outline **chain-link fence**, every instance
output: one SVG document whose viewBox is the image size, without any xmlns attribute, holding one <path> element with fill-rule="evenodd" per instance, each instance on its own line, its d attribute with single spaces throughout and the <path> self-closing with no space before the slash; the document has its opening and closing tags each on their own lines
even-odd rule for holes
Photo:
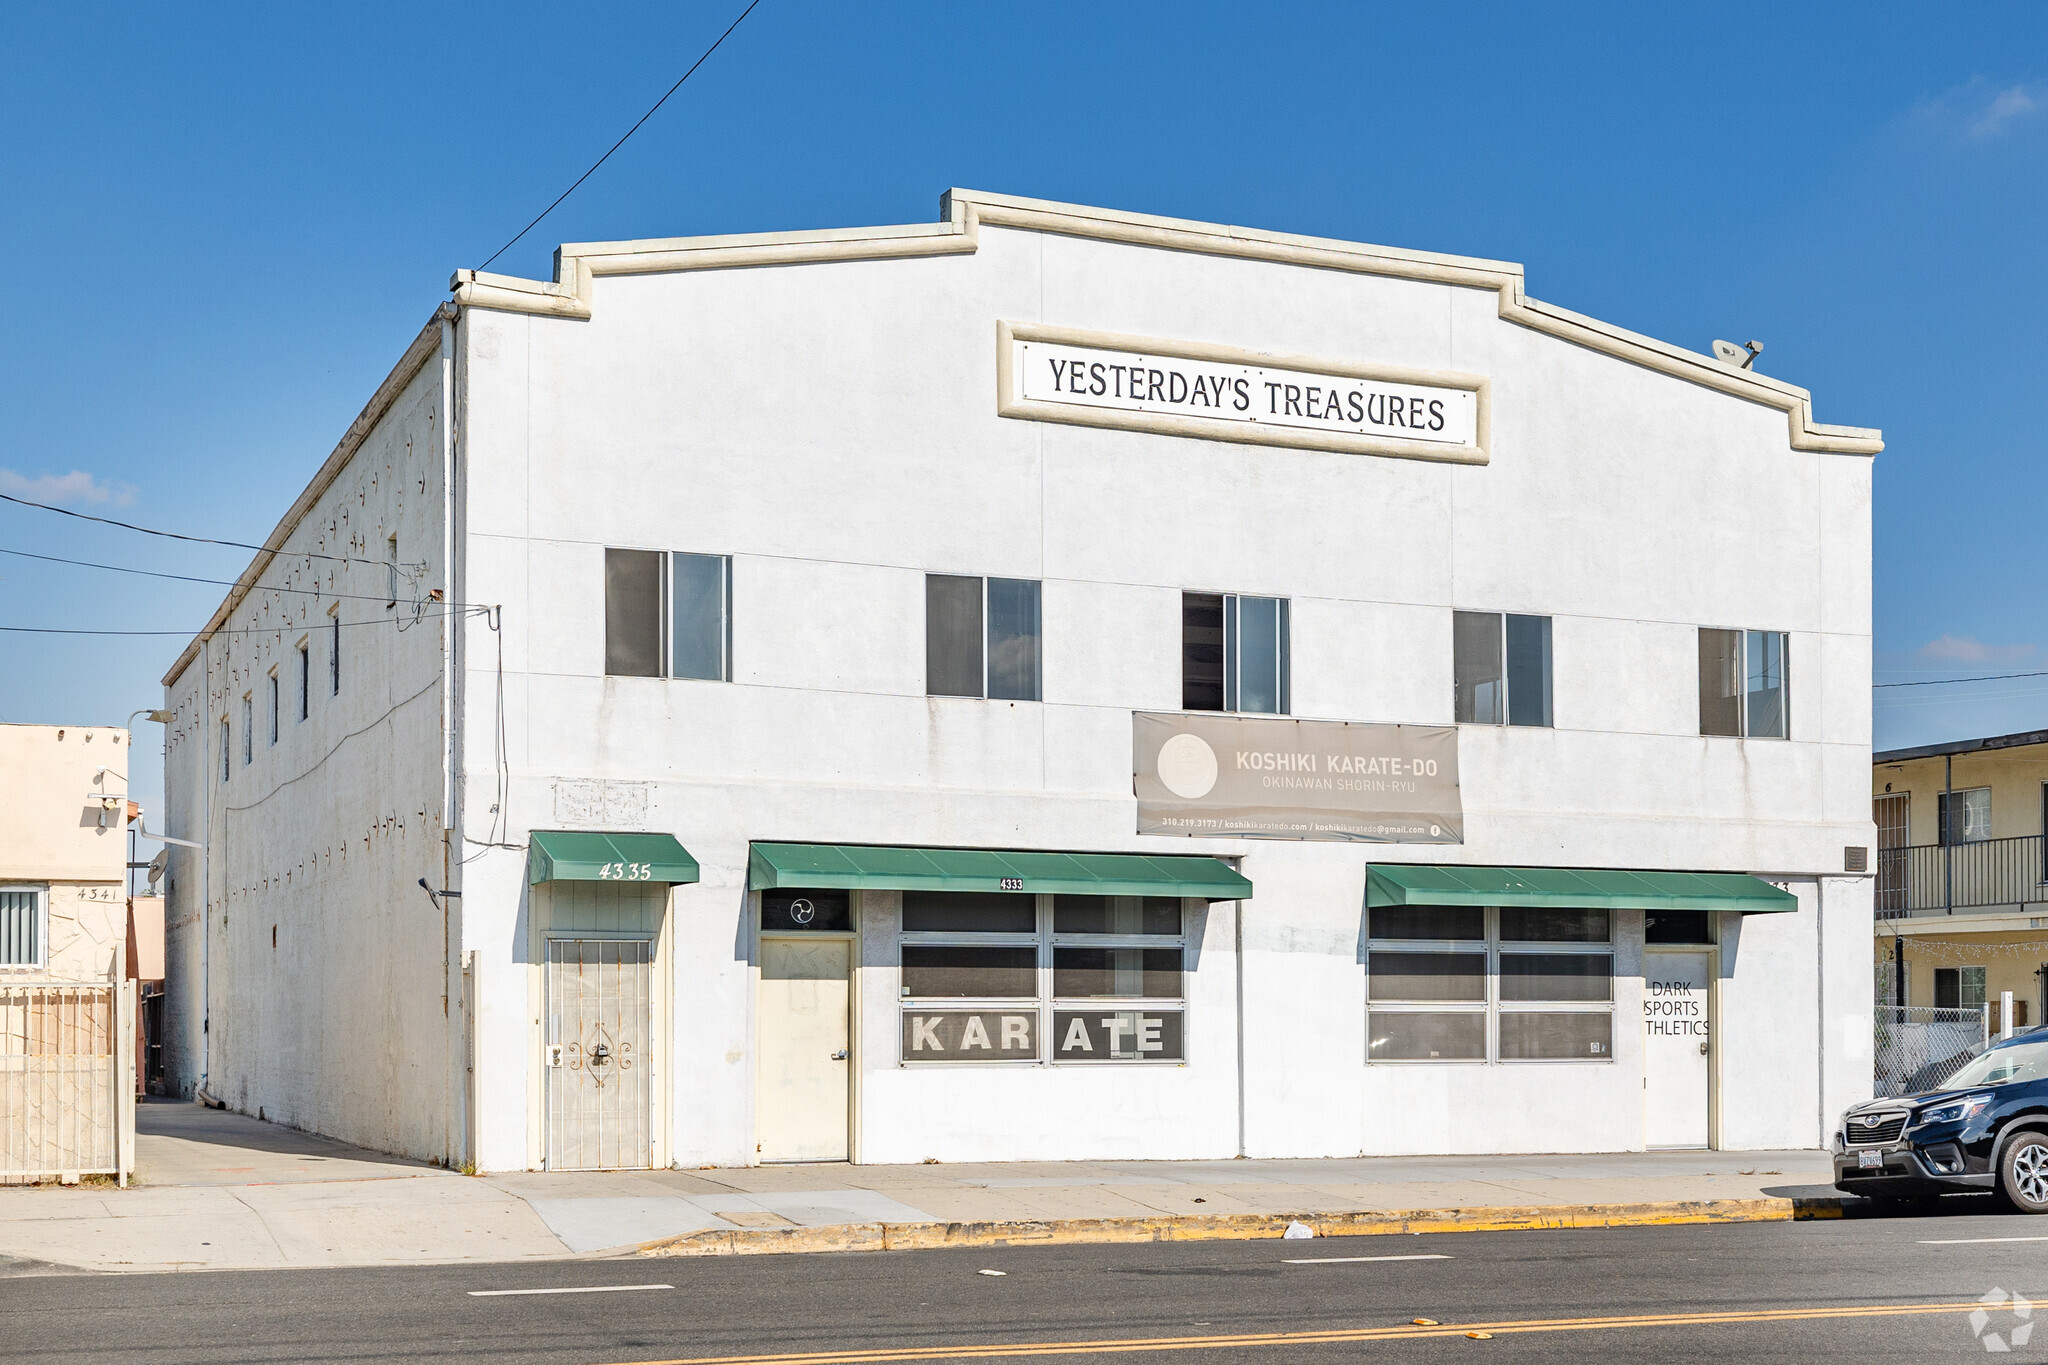
<svg viewBox="0 0 2048 1365">
<path fill-rule="evenodd" d="M 1879 1097 L 1908 1095 L 1938 1088 L 1988 1041 L 1988 1011 L 1984 1008 L 1942 1008 L 1878 1005 L 1874 1008 L 1874 1093 Z"/>
</svg>

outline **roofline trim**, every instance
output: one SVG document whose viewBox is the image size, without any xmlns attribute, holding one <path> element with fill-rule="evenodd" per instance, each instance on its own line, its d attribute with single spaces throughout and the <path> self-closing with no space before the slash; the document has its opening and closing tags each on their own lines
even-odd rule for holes
<svg viewBox="0 0 2048 1365">
<path fill-rule="evenodd" d="M 230 589 L 205 626 L 189 642 L 160 682 L 166 689 L 174 685 L 205 644 L 222 627 L 275 559 L 284 552 L 285 543 L 328 488 L 336 481 L 363 442 L 420 370 L 441 351 L 442 326 L 458 314 L 454 304 L 444 302 L 439 306 L 341 438 L 339 443 L 263 543 L 264 549 L 258 552 Z"/>
<path fill-rule="evenodd" d="M 2048 730 L 2035 730 L 2004 735 L 1941 743 L 1882 752 L 1873 754 L 1873 765 L 1896 763 L 1932 757 L 1951 756 L 1982 752 L 1994 752 L 2037 745 L 2048 744 Z"/>
<path fill-rule="evenodd" d="M 455 271 L 449 286 L 458 305 L 582 321 L 592 317 L 592 281 L 601 276 L 975 253 L 983 224 L 1166 249 L 1494 290 L 1502 319 L 1668 376 L 1786 412 L 1791 449 L 1873 457 L 1885 447 L 1879 430 L 1815 422 L 1808 391 L 1780 380 L 1729 367 L 1706 356 L 1526 296 L 1524 268 L 1519 264 L 1201 222 L 955 188 L 942 197 L 940 222 L 925 224 L 564 244 L 556 251 L 554 280 L 537 281 L 470 270 Z"/>
</svg>

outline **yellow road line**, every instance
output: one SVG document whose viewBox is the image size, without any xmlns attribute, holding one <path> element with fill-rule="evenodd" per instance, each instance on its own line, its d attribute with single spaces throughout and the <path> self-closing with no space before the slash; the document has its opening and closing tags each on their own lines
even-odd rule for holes
<svg viewBox="0 0 2048 1365">
<path fill-rule="evenodd" d="M 987 1359 L 1036 1356 L 1083 1355 L 1326 1344 L 1459 1336 L 1474 1331 L 1502 1334 L 1695 1325 L 1713 1325 L 1967 1313 L 1985 1306 L 1976 1301 L 1943 1303 L 1817 1306 L 1813 1307 L 1486 1322 L 1225 1335 L 886 1348 L 689 1358 L 628 1362 L 621 1365 L 872 1365 L 880 1362 Z"/>
</svg>

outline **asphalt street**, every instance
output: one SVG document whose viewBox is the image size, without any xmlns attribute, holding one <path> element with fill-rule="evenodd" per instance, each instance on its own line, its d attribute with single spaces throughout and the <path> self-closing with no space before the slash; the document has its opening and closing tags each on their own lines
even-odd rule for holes
<svg viewBox="0 0 2048 1365">
<path fill-rule="evenodd" d="M 1954 1202 L 1935 1216 L 1608 1230 L 726 1258 L 604 1260 L 498 1265 L 132 1276 L 41 1274 L 24 1265 L 0 1280 L 0 1360 L 50 1362 L 507 1362 L 558 1365 L 749 1359 L 874 1361 L 1117 1358 L 1155 1362 L 1564 1361 L 1969 1360 L 1994 1352 L 2012 1360 L 2048 1359 L 2048 1220 L 1993 1212 L 1984 1200 Z M 2003 1304 L 1972 1313 L 1992 1291 L 2043 1300 L 2041 1339 L 2031 1341 L 2032 1313 Z"/>
</svg>

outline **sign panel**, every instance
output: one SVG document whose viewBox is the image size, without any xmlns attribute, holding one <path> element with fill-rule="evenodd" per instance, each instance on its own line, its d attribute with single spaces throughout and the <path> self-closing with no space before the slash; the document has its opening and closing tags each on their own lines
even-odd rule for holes
<svg viewBox="0 0 2048 1365">
<path fill-rule="evenodd" d="M 1053 1015 L 1054 1058 L 1055 1062 L 1144 1060 L 1181 1062 L 1185 1060 L 1184 1014 L 1178 1010 L 1117 1010 L 1104 1008 L 1088 1010 L 1056 1010 Z"/>
<path fill-rule="evenodd" d="M 1392 843 L 1462 844 L 1462 808 L 1459 794 L 1456 727 L 1365 724 L 1211 713 L 1152 713 L 1134 712 L 1134 777 L 1139 833 Z"/>
<path fill-rule="evenodd" d="M 1358 372 L 1337 364 L 1191 343 L 1159 343 L 1044 327 L 1006 323 L 1002 409 L 1006 414 L 1349 451 L 1388 453 L 1477 462 L 1485 461 L 1485 380 L 1423 371 Z"/>
<path fill-rule="evenodd" d="M 1039 1015 L 1035 1007 L 1015 1010 L 929 1010 L 907 1009 L 902 1014 L 900 1059 L 905 1063 L 936 1062 L 1036 1061 L 1039 1057 L 1038 1028 Z"/>
</svg>

